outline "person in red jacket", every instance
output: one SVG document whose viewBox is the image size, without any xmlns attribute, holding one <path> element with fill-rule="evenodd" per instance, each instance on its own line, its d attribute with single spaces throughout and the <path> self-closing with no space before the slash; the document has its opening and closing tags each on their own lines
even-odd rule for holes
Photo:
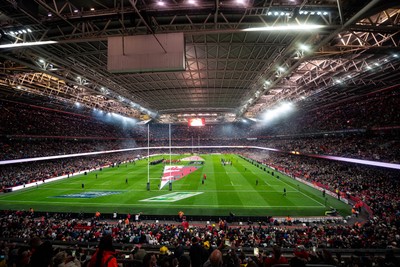
<svg viewBox="0 0 400 267">
<path fill-rule="evenodd" d="M 112 236 L 110 235 L 104 235 L 100 240 L 99 245 L 96 251 L 93 256 L 92 256 L 88 266 L 91 267 L 118 267 L 117 260 L 115 256 L 115 250 L 112 244 Z"/>
<path fill-rule="evenodd" d="M 271 257 L 266 258 L 264 262 L 264 267 L 270 267 L 276 264 L 287 264 L 288 262 L 288 261 L 285 257 L 281 255 L 281 249 L 279 246 L 275 245 L 273 247 L 273 256 Z"/>
</svg>

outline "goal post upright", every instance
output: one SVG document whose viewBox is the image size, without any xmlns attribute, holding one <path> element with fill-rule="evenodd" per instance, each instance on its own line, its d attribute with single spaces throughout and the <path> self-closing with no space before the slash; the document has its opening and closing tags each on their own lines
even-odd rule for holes
<svg viewBox="0 0 400 267">
<path fill-rule="evenodd" d="M 150 133 L 149 128 L 149 124 L 146 125 L 148 125 L 148 129 L 147 133 L 148 132 L 147 136 L 148 140 L 147 140 L 148 145 L 147 149 L 148 151 L 148 155 L 147 160 L 148 158 L 147 171 L 147 190 L 150 191 L 150 157 L 149 150 L 150 152 L 149 146 L 150 140 L 149 131 Z"/>
<path fill-rule="evenodd" d="M 169 124 L 169 153 L 170 167 L 169 184 L 169 191 L 173 190 L 172 189 L 172 182 L 171 178 L 172 172 L 172 166 L 171 168 L 172 161 L 171 144 L 171 124 Z"/>
</svg>

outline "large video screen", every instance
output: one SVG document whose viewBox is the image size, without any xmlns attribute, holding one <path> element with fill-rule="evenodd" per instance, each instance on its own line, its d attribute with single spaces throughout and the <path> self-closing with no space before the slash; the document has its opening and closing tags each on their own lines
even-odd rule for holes
<svg viewBox="0 0 400 267">
<path fill-rule="evenodd" d="M 201 126 L 205 126 L 205 119 L 203 118 L 189 118 L 188 121 L 189 126 L 197 126 L 195 127 Z"/>
</svg>

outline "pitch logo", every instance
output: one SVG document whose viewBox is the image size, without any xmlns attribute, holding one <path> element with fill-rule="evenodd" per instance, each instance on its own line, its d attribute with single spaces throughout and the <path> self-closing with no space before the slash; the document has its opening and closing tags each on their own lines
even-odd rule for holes
<svg viewBox="0 0 400 267">
<path fill-rule="evenodd" d="M 202 192 L 174 192 L 176 193 L 172 193 L 155 197 L 150 198 L 141 200 L 139 201 L 146 202 L 174 202 L 183 199 L 195 196 L 204 193 Z"/>
<path fill-rule="evenodd" d="M 123 191 L 100 191 L 96 192 L 86 192 L 71 194 L 56 196 L 53 197 L 57 198 L 74 198 L 87 199 L 100 197 L 118 194 L 119 194 Z"/>
</svg>

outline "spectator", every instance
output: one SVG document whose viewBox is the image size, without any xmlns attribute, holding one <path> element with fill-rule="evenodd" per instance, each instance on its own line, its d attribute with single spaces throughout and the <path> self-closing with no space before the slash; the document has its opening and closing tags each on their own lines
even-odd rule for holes
<svg viewBox="0 0 400 267">
<path fill-rule="evenodd" d="M 36 237 L 31 238 L 30 242 L 31 250 L 31 255 L 29 263 L 29 266 L 34 267 L 48 267 L 51 263 L 53 255 L 53 250 L 52 245 L 49 241 L 45 241 L 43 242 L 38 236 L 34 236 Z"/>
<path fill-rule="evenodd" d="M 194 267 L 200 267 L 204 264 L 205 260 L 204 257 L 206 253 L 205 254 L 205 249 L 200 245 L 198 240 L 197 237 L 193 237 L 192 240 L 192 244 L 189 250 L 189 254 L 191 262 L 191 266 Z"/>
<path fill-rule="evenodd" d="M 157 258 L 155 254 L 153 253 L 148 253 L 144 256 L 143 261 L 143 267 L 156 267 L 157 265 Z"/>
<path fill-rule="evenodd" d="M 208 259 L 204 264 L 203 267 L 221 267 L 223 264 L 223 259 L 222 254 L 220 250 L 216 249 L 210 255 Z"/>
<path fill-rule="evenodd" d="M 265 259 L 264 263 L 264 267 L 270 267 L 276 264 L 287 264 L 288 262 L 288 261 L 283 255 L 282 257 L 281 249 L 278 245 L 274 245 L 273 248 L 273 253 L 272 257 L 269 257 Z"/>
<path fill-rule="evenodd" d="M 90 261 L 88 266 L 91 267 L 101 267 L 105 266 L 110 267 L 118 267 L 115 250 L 112 244 L 112 239 L 111 235 L 105 235 L 101 237 L 98 248 L 92 257 Z"/>
</svg>

